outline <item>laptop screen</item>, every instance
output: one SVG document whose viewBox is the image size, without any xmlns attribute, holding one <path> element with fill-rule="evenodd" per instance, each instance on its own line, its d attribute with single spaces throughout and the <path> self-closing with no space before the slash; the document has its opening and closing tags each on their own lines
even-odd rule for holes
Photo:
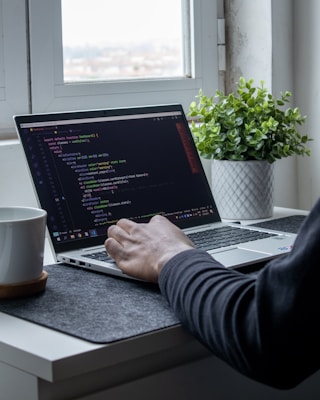
<svg viewBox="0 0 320 400">
<path fill-rule="evenodd" d="M 154 214 L 163 214 L 179 227 L 184 228 L 219 221 L 219 216 L 183 111 L 180 105 L 163 106 L 109 110 L 83 111 L 63 113 L 16 116 L 15 120 L 41 207 L 48 211 L 48 227 L 56 252 L 79 247 L 79 241 L 89 241 L 91 245 L 100 244 L 105 240 L 107 227 L 124 217 L 139 222 L 147 222 Z"/>
</svg>

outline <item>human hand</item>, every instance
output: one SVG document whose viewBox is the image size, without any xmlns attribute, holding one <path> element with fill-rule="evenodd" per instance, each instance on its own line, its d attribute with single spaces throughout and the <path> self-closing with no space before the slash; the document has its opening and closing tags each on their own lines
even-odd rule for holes
<svg viewBox="0 0 320 400">
<path fill-rule="evenodd" d="M 156 214 L 148 223 L 143 223 L 139 224 L 127 219 L 120 219 L 116 225 L 110 226 L 108 230 L 108 237 L 105 242 L 105 247 L 108 253 L 115 261 L 121 270 L 126 274 L 141 279 L 152 282 L 157 282 L 161 270 L 167 261 L 177 254 L 185 250 L 191 249 L 195 247 L 188 237 L 177 227 L 166 218 Z"/>
</svg>

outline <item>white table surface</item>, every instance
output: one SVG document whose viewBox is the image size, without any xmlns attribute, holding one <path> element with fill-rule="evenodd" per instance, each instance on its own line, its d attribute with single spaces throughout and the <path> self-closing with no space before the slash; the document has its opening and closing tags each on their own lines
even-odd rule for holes
<svg viewBox="0 0 320 400">
<path fill-rule="evenodd" d="M 1 367 L 16 371 L 22 371 L 29 376 L 52 383 L 56 382 L 67 381 L 73 378 L 88 376 L 96 371 L 112 368 L 139 360 L 145 359 L 150 368 L 154 370 L 168 368 L 178 364 L 177 358 L 181 357 L 181 363 L 191 358 L 195 360 L 209 354 L 191 335 L 186 332 L 181 325 L 107 345 L 97 345 L 44 327 L 0 312 L 0 373 Z M 307 214 L 307 211 L 279 208 L 275 208 L 274 218 L 297 214 Z M 51 264 L 55 262 L 47 242 L 46 245 L 45 264 Z M 141 375 L 145 374 L 145 366 L 141 365 Z M 165 358 L 158 358 L 158 354 L 166 354 Z M 0 376 L 0 391 L 3 384 Z M 139 376 L 138 367 L 134 374 Z M 252 223 L 257 221 L 245 221 L 245 223 Z"/>
<path fill-rule="evenodd" d="M 25 364 L 26 370 L 30 370 L 32 364 L 29 363 L 30 359 L 35 358 L 41 361 L 38 368 L 34 365 L 35 370 L 33 372 L 46 379 L 52 380 L 59 370 L 51 368 L 53 364 L 58 364 L 57 361 L 68 358 L 70 364 L 70 357 L 75 358 L 81 354 L 94 352 L 98 350 L 105 351 L 110 345 L 99 345 L 82 340 L 73 337 L 15 317 L 10 316 L 0 312 L 0 360 L 14 364 L 16 359 L 20 367 Z M 296 210 L 280 208 L 275 208 L 273 219 L 294 214 L 307 214 L 307 211 Z M 47 265 L 55 262 L 47 240 L 46 242 L 45 255 L 45 264 Z M 171 328 L 166 331 L 165 336 L 178 336 L 180 341 L 183 336 L 182 329 Z M 121 342 L 121 347 L 129 346 L 130 340 Z M 74 368 L 79 370 L 79 366 L 75 362 Z M 179 332 L 179 334 L 172 335 L 171 331 Z M 252 223 L 256 221 L 242 221 L 245 223 Z M 145 336 L 153 336 L 151 334 Z M 112 347 L 119 345 L 111 345 Z"/>
</svg>

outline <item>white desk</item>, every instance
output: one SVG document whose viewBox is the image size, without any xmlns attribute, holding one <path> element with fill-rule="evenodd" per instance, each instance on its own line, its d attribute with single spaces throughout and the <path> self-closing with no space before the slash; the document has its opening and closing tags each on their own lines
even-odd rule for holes
<svg viewBox="0 0 320 400">
<path fill-rule="evenodd" d="M 274 210 L 272 218 L 268 218 L 267 220 L 276 219 L 279 218 L 288 216 L 293 215 L 306 215 L 309 213 L 306 210 L 292 209 L 280 207 L 275 207 Z M 244 224 L 250 224 L 257 223 L 263 221 L 267 219 L 256 220 L 258 219 L 255 220 L 242 220 L 241 223 Z M 229 220 L 223 220 L 227 222 Z"/>
<path fill-rule="evenodd" d="M 169 399 L 173 398 L 186 400 L 202 399 L 236 399 L 240 393 L 245 399 L 318 399 L 320 395 L 320 373 L 310 379 L 293 391 L 285 392 L 274 390 L 253 382 L 239 375 L 214 357 L 180 326 L 178 326 L 107 345 L 96 345 L 5 314 L 0 312 L 0 400 L 69 399 L 73 398 L 85 400 L 110 399 Z M 302 212 L 298 210 L 275 209 L 275 217 L 283 216 Z M 53 261 L 47 248 L 46 264 Z"/>
</svg>

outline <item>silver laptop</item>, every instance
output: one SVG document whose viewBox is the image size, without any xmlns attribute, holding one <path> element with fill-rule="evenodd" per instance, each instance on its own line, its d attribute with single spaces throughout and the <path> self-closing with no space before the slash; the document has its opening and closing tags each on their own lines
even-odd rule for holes
<svg viewBox="0 0 320 400">
<path fill-rule="evenodd" d="M 108 227 L 124 217 L 139 222 L 147 222 L 154 214 L 162 214 L 186 232 L 194 241 L 227 267 L 236 268 L 268 260 L 291 250 L 295 238 L 294 234 L 272 232 L 262 229 L 222 223 L 181 105 L 155 106 L 15 116 L 14 120 L 24 151 L 40 206 L 48 212 L 47 225 L 52 248 L 57 260 L 71 265 L 120 276 L 124 276 L 112 259 L 107 256 L 103 245 Z M 204 244 L 200 244 L 198 236 L 206 236 Z"/>
</svg>

